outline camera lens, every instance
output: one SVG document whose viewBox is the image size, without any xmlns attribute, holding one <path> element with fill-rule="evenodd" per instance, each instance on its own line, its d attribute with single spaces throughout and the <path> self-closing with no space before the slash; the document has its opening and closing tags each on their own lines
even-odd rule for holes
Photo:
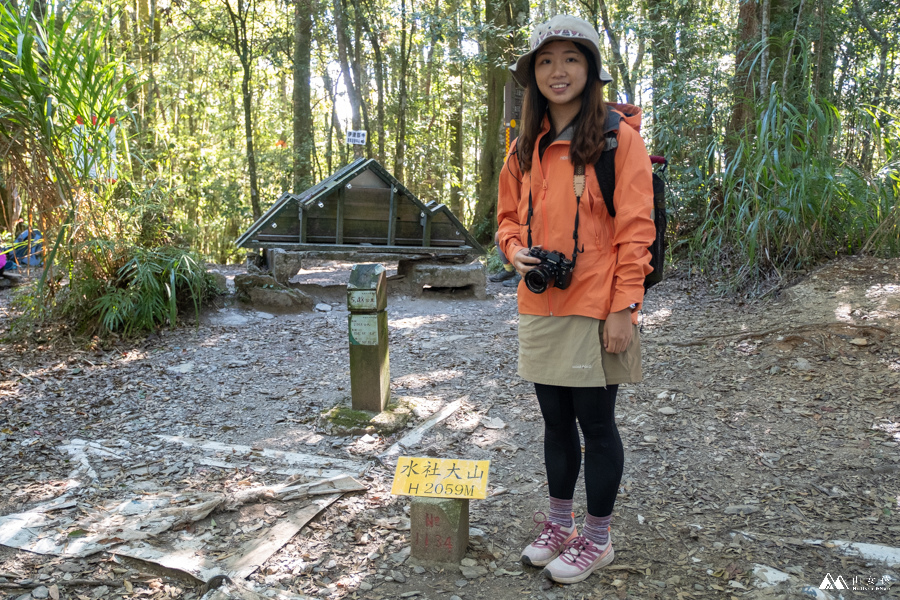
<svg viewBox="0 0 900 600">
<path fill-rule="evenodd" d="M 537 294 L 542 293 L 552 284 L 553 276 L 545 266 L 541 264 L 530 270 L 525 274 L 524 279 L 527 288 L 533 293 Z"/>
</svg>

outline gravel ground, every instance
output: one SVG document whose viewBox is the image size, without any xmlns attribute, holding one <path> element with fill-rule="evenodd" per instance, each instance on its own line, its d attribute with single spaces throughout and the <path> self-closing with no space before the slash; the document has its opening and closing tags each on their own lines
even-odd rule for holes
<svg viewBox="0 0 900 600">
<path fill-rule="evenodd" d="M 350 398 L 347 311 L 332 288 L 323 295 L 332 310 L 294 315 L 264 314 L 224 297 L 195 324 L 162 331 L 140 340 L 80 340 L 57 327 L 35 332 L 27 340 L 0 342 L 0 516 L 25 512 L 67 492 L 73 506 L 56 511 L 56 532 L 73 541 L 91 531 L 84 520 L 116 502 L 165 494 L 229 494 L 298 478 L 284 452 L 312 454 L 324 464 L 344 465 L 367 490 L 342 496 L 276 549 L 241 583 L 261 593 L 333 598 L 537 598 L 897 598 L 900 560 L 900 262 L 860 257 L 824 265 L 776 299 L 745 302 L 713 296 L 695 281 L 672 278 L 649 292 L 643 316 L 644 382 L 620 388 L 617 416 L 626 451 L 625 471 L 613 523 L 616 562 L 577 585 L 555 586 L 517 559 L 533 533 L 532 514 L 546 508 L 541 421 L 532 387 L 515 376 L 516 316 L 514 291 L 491 282 L 487 301 L 441 293 L 389 297 L 391 393 L 411 409 L 410 429 L 453 401 L 461 407 L 429 431 L 406 455 L 491 460 L 489 498 L 470 502 L 472 536 L 463 565 L 419 564 L 409 556 L 409 497 L 390 496 L 393 461 L 377 458 L 407 430 L 389 435 L 333 435 L 319 425 L 318 414 Z M 199 598 L 207 590 L 175 570 L 116 559 L 109 550 L 83 557 L 43 555 L 0 545 L 0 598 Z M 148 537 L 171 548 L 188 539 L 203 539 L 213 563 L 236 555 L 235 545 L 255 540 L 309 502 L 264 497 Z M 346 283 L 348 265 L 324 262 L 298 275 L 325 287 Z M 15 316 L 10 290 L 0 290 L 2 328 Z M 585 505 L 581 491 L 576 494 L 576 519 L 581 522 Z M 822 589 L 828 577 L 849 589 Z M 784 583 L 764 586 L 777 573 Z"/>
</svg>

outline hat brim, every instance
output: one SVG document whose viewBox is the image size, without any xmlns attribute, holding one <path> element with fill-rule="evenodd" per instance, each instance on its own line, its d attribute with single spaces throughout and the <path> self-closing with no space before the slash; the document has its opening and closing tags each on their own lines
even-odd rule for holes
<svg viewBox="0 0 900 600">
<path fill-rule="evenodd" d="M 598 76 L 602 84 L 606 84 L 614 80 L 611 76 L 602 66 L 602 60 L 599 53 L 599 49 L 592 45 L 585 44 L 580 40 L 574 40 L 568 36 L 559 35 L 557 36 L 550 36 L 544 40 L 538 47 L 520 56 L 509 68 L 510 72 L 517 83 L 524 88 L 529 82 L 531 78 L 531 59 L 536 52 L 547 43 L 558 40 L 571 41 L 579 44 L 592 53 L 599 70 Z"/>
</svg>

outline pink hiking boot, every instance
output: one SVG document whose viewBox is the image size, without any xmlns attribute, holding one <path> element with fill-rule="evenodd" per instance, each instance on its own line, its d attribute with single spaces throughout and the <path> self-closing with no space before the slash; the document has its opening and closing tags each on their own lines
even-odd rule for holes
<svg viewBox="0 0 900 600">
<path fill-rule="evenodd" d="M 583 536 L 578 536 L 566 544 L 561 554 L 547 565 L 543 572 L 546 577 L 554 581 L 567 584 L 580 582 L 588 577 L 592 572 L 609 564 L 614 560 L 614 551 L 610 540 L 605 546 L 599 546 Z"/>
<path fill-rule="evenodd" d="M 547 520 L 537 521 L 538 514 L 544 517 L 543 513 L 536 513 L 535 521 L 538 525 L 542 525 L 542 530 L 539 536 L 528 546 L 522 551 L 521 560 L 524 564 L 537 567 L 542 567 L 547 565 L 556 558 L 567 543 L 577 537 L 577 533 L 574 522 L 569 528 Z"/>
</svg>

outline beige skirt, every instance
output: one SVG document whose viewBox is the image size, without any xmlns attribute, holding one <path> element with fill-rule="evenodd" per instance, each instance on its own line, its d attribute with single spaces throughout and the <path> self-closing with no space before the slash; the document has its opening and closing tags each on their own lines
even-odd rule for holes
<svg viewBox="0 0 900 600">
<path fill-rule="evenodd" d="M 602 348 L 602 334 L 604 321 L 584 316 L 551 317 L 520 314 L 518 330 L 519 344 L 518 375 L 528 381 L 541 384 L 574 387 L 604 387 L 611 385 L 640 382 L 642 378 L 639 326 L 634 326 L 633 339 L 624 353 L 609 354 Z"/>
</svg>

